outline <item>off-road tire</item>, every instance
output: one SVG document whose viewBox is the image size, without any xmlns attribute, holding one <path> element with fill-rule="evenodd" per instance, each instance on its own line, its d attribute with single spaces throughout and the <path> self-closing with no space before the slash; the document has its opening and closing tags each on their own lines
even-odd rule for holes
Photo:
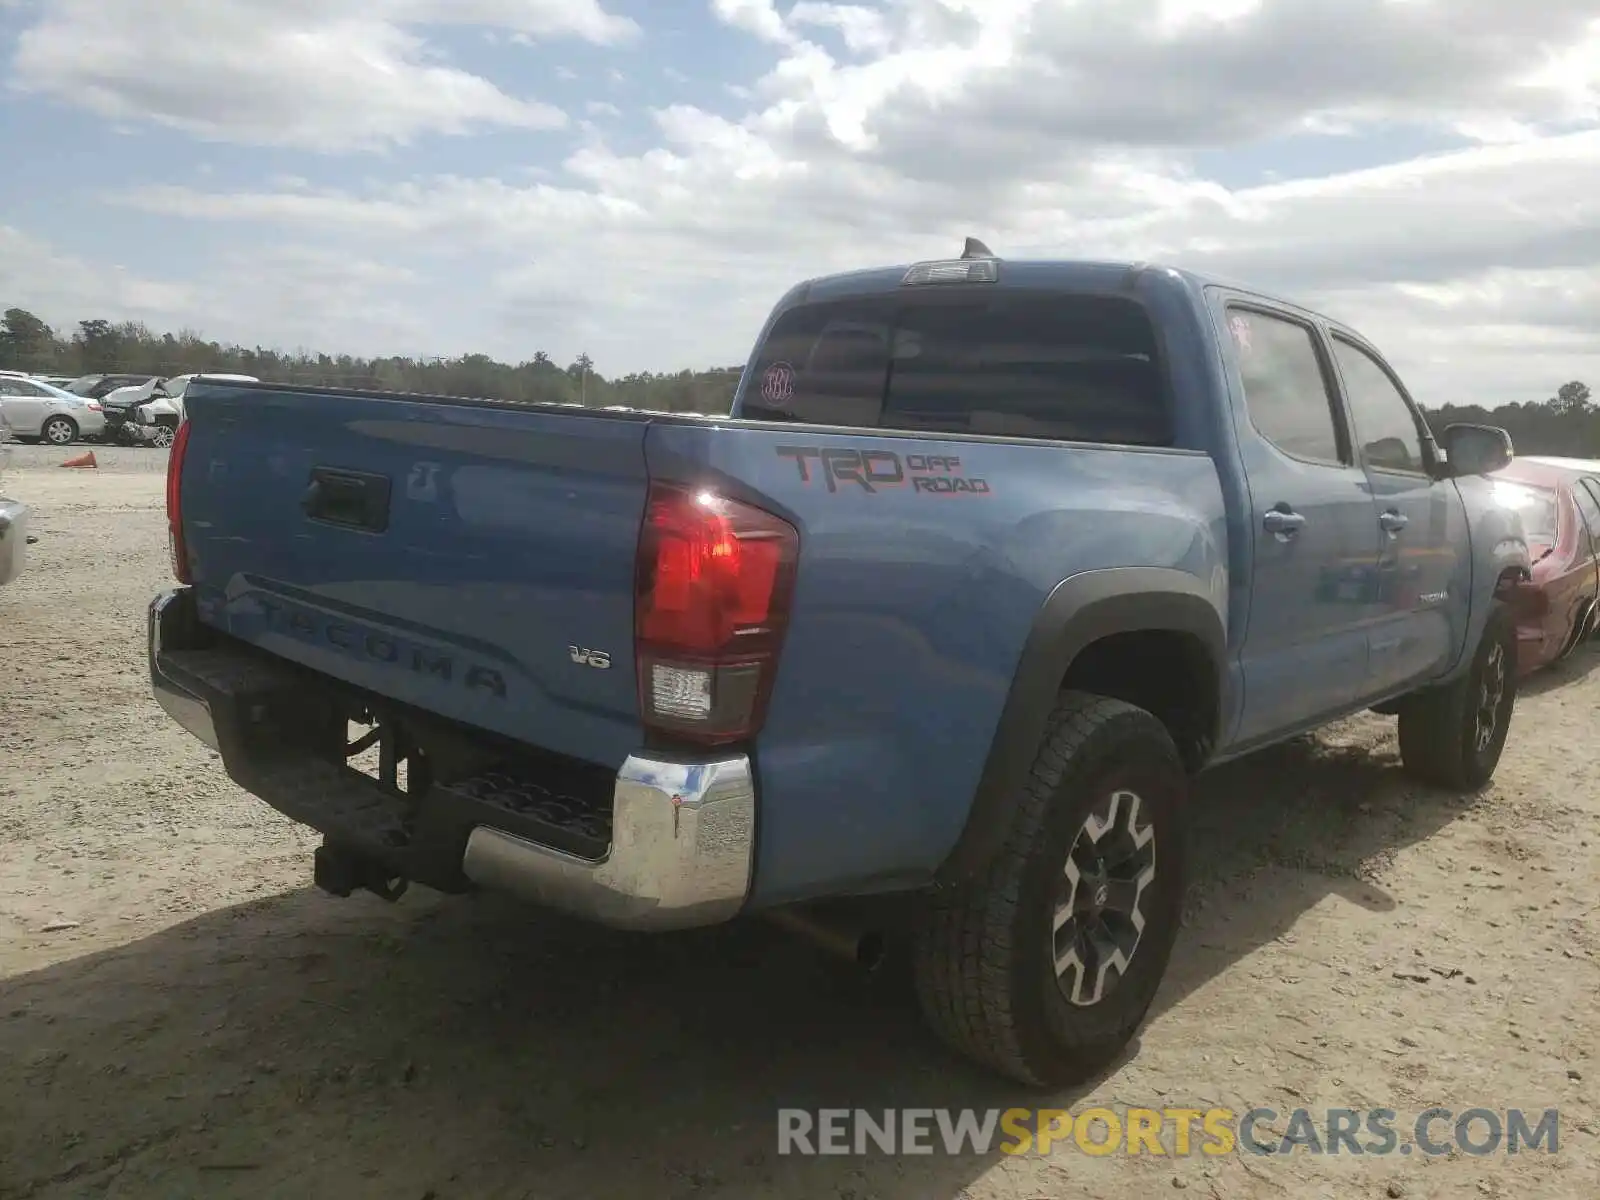
<svg viewBox="0 0 1600 1200">
<path fill-rule="evenodd" d="M 1122 1054 L 1146 1016 L 1164 974 L 1181 920 L 1185 878 L 1184 851 L 1188 777 L 1169 731 L 1151 713 L 1119 700 L 1065 691 L 1051 715 L 1029 775 L 1016 798 L 1006 839 L 991 863 L 973 880 L 932 893 L 918 920 L 912 943 L 912 972 L 921 1008 L 934 1031 L 958 1053 L 1025 1085 L 1062 1087 L 1098 1075 Z M 1122 788 L 1139 796 L 1141 819 L 1154 825 L 1155 875 L 1143 892 L 1144 928 L 1124 974 L 1106 995 L 1090 1006 L 1071 1005 L 1056 981 L 1052 929 L 1055 900 L 1068 856 L 1089 815 Z"/>
<path fill-rule="evenodd" d="M 1424 783 L 1459 792 L 1474 792 L 1485 786 L 1493 775 L 1503 751 L 1514 708 L 1518 682 L 1516 666 L 1517 642 L 1515 622 L 1508 605 L 1496 600 L 1469 669 L 1452 683 L 1413 694 L 1400 706 L 1398 732 L 1403 769 Z M 1502 657 L 1504 676 L 1492 736 L 1485 746 L 1478 745 L 1478 709 L 1496 646 Z"/>
</svg>

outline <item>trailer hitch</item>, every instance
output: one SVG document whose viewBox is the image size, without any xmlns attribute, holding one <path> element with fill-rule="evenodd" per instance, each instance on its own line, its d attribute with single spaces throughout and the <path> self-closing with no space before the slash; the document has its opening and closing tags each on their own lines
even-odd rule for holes
<svg viewBox="0 0 1600 1200">
<path fill-rule="evenodd" d="M 391 903 L 398 901 L 408 891 L 408 881 L 402 877 L 392 876 L 382 865 L 366 855 L 326 841 L 313 852 L 313 882 L 320 889 L 334 896 L 347 898 L 356 890 L 366 890 Z"/>
</svg>

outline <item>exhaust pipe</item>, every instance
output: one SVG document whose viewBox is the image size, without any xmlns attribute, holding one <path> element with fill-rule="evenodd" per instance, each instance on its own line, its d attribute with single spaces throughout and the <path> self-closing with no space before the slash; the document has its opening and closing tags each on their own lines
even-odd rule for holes
<svg viewBox="0 0 1600 1200">
<path fill-rule="evenodd" d="M 837 922 L 795 909 L 779 908 L 764 914 L 769 921 L 829 952 L 854 964 L 870 974 L 882 965 L 886 953 L 885 940 L 881 932 L 869 929 L 861 929 L 843 922 Z"/>
</svg>

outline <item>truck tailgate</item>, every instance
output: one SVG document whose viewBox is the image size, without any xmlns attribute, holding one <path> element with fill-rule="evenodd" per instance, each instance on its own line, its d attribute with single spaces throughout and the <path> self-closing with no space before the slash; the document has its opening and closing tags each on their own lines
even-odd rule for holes
<svg viewBox="0 0 1600 1200">
<path fill-rule="evenodd" d="M 643 421 L 542 408 L 521 409 L 398 396 L 206 383 L 194 386 L 186 399 L 190 426 L 182 479 L 183 517 L 201 619 L 238 638 L 338 679 L 452 719 L 605 765 L 619 765 L 639 741 L 638 703 L 631 657 L 635 550 L 647 489 Z"/>
</svg>

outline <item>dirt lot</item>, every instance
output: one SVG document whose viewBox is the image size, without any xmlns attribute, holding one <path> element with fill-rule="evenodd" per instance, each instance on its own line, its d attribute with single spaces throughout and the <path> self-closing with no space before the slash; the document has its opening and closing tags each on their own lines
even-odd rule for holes
<svg viewBox="0 0 1600 1200">
<path fill-rule="evenodd" d="M 99 471 L 56 470 L 57 451 L 17 451 L 5 489 L 35 506 L 38 543 L 26 576 L 0 594 L 0 1196 L 514 1198 L 689 1197 L 922 1200 L 1053 1197 L 1146 1200 L 1163 1188 L 1208 1197 L 1599 1196 L 1600 978 L 1600 650 L 1526 688 L 1495 787 L 1471 802 L 1414 789 L 1398 774 L 1392 721 L 1368 716 L 1206 777 L 1199 790 L 1196 898 L 1166 987 L 1135 1054 L 1090 1091 L 1042 1100 L 969 1071 L 930 1042 L 903 991 L 857 979 L 782 935 L 745 927 L 653 939 L 600 932 L 492 899 L 333 900 L 309 888 L 311 837 L 233 788 L 210 753 L 167 722 L 148 696 L 142 645 L 145 600 L 167 580 L 159 452 L 101 450 Z M 1425 1108 L 1561 1109 L 1558 1155 L 1092 1158 L 1069 1146 L 1050 1156 L 789 1158 L 776 1155 L 777 1106 L 998 1106 L 1389 1107 L 1402 1131 Z"/>
</svg>

